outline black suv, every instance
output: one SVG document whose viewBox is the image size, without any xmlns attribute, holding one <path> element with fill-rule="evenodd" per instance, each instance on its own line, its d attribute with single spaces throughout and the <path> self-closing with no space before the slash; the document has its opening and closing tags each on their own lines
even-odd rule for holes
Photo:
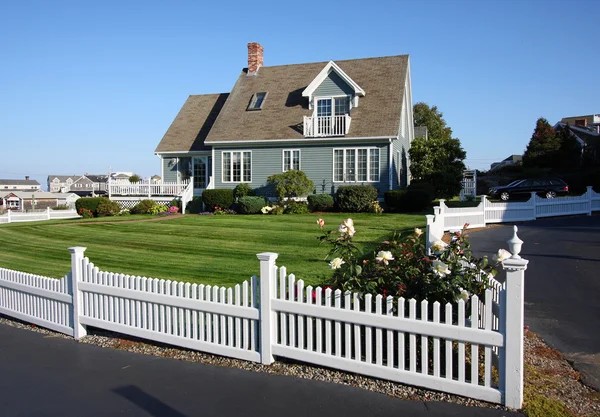
<svg viewBox="0 0 600 417">
<path fill-rule="evenodd" d="M 564 195 L 568 194 L 568 186 L 563 180 L 555 178 L 550 179 L 526 179 L 514 181 L 506 186 L 493 187 L 489 190 L 488 195 L 493 198 L 499 198 L 504 201 L 520 196 L 523 197 L 528 197 L 533 191 L 547 198 L 553 198 L 559 195 Z"/>
</svg>

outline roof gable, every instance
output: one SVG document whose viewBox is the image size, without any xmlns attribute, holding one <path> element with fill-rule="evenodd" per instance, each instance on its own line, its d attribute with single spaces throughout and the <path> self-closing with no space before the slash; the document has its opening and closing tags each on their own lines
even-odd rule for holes
<svg viewBox="0 0 600 417">
<path fill-rule="evenodd" d="M 365 94 L 364 90 L 337 65 L 332 61 L 331 60 L 311 82 L 302 93 L 303 97 L 311 98 L 316 90 L 331 73 L 335 73 L 344 83 L 354 91 L 354 93 L 360 96 L 364 96 Z"/>
</svg>

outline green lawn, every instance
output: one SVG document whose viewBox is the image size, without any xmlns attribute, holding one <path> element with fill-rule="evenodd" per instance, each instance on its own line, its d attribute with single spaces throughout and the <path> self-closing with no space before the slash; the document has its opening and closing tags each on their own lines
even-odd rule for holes
<svg viewBox="0 0 600 417">
<path fill-rule="evenodd" d="M 73 246 L 87 246 L 86 256 L 102 270 L 143 276 L 208 284 L 229 285 L 240 282 L 259 272 L 259 263 L 255 255 L 261 252 L 275 252 L 280 254 L 277 263 L 307 283 L 317 284 L 330 274 L 327 263 L 323 259 L 329 247 L 319 244 L 317 238 L 320 234 L 316 221 L 319 215 L 309 215 L 253 216 L 202 216 L 192 215 L 161 221 L 135 222 L 130 220 L 148 219 L 148 216 L 139 216 L 67 221 L 19 223 L 0 225 L 0 267 L 8 268 L 57 278 L 65 275 L 70 269 L 70 255 L 66 248 Z M 411 229 L 416 226 L 422 227 L 425 223 L 425 215 L 383 214 L 335 214 L 320 214 L 325 220 L 327 229 L 335 229 L 344 218 L 353 217 L 357 232 L 354 240 L 366 250 L 370 250 L 391 236 L 394 230 Z"/>
</svg>

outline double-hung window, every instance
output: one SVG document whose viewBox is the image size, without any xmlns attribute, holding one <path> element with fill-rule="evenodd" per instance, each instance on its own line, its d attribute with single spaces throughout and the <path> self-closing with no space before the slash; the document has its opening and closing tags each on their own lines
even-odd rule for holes
<svg viewBox="0 0 600 417">
<path fill-rule="evenodd" d="M 300 170 L 300 150 L 295 149 L 293 150 L 283 150 L 283 164 L 282 171 L 285 172 L 289 170 Z"/>
<path fill-rule="evenodd" d="M 222 154 L 222 181 L 226 183 L 233 182 L 239 182 L 250 183 L 252 179 L 251 171 L 252 173 L 251 159 L 252 161 L 251 151 L 224 151 Z"/>
<path fill-rule="evenodd" d="M 333 154 L 333 170 L 334 182 L 375 182 L 379 181 L 379 148 L 346 148 L 344 149 L 334 149 Z"/>
</svg>

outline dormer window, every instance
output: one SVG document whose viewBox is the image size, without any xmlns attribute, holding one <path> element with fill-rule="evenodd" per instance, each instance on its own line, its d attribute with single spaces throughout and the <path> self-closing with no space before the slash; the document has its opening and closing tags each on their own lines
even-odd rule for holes
<svg viewBox="0 0 600 417">
<path fill-rule="evenodd" d="M 252 97 L 249 105 L 247 109 L 247 110 L 251 111 L 252 110 L 261 110 L 267 94 L 266 92 L 258 92 L 260 93 L 255 93 Z"/>
</svg>

